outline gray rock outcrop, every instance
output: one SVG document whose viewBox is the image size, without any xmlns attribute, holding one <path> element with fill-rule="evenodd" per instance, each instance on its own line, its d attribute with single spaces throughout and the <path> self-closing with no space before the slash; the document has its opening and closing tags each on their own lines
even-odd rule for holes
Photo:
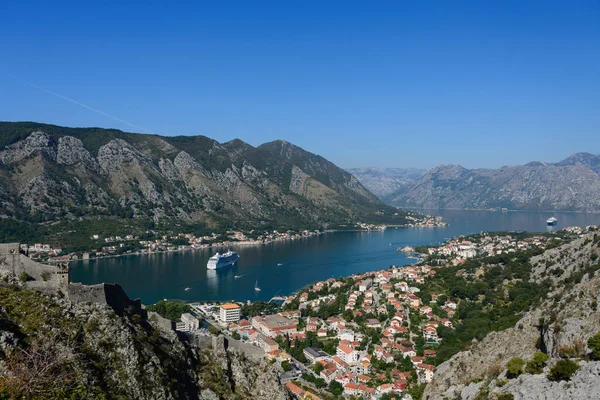
<svg viewBox="0 0 600 400">
<path fill-rule="evenodd" d="M 84 146 L 82 141 L 80 139 L 70 136 L 63 136 L 58 141 L 57 155 L 56 159 L 58 164 L 72 165 L 80 163 L 83 166 L 89 166 L 96 172 L 98 168 L 98 165 L 96 161 L 90 153 Z"/>
<path fill-rule="evenodd" d="M 525 374 L 516 379 L 510 381 L 505 385 L 500 388 L 493 389 L 490 393 L 512 394 L 515 400 L 521 399 L 540 400 L 570 400 L 574 399 L 587 400 L 591 400 L 600 398 L 600 362 L 590 362 L 580 361 L 580 368 L 572 377 L 569 381 L 560 381 L 558 382 L 550 381 L 544 374 L 536 375 Z"/>
<path fill-rule="evenodd" d="M 471 345 L 469 349 L 458 353 L 438 367 L 424 394 L 424 399 L 473 399 L 483 393 L 489 398 L 494 398 L 494 393 L 512 394 L 515 399 L 588 399 L 597 398 L 600 391 L 600 362 L 584 361 L 590 351 L 587 344 L 588 339 L 600 331 L 600 313 L 598 306 L 600 299 L 600 267 L 597 262 L 600 251 L 600 239 L 597 233 L 591 233 L 531 258 L 532 272 L 530 279 L 534 282 L 551 282 L 547 296 L 539 306 L 524 315 L 514 327 L 488 334 L 484 339 Z M 531 359 L 535 352 L 542 350 L 549 356 L 548 367 L 554 364 L 563 357 L 574 358 L 582 367 L 570 381 L 554 382 L 548 378 L 549 367 L 539 375 L 527 374 L 502 382 L 506 377 L 506 365 L 511 358 L 517 357 L 527 361 Z"/>
</svg>

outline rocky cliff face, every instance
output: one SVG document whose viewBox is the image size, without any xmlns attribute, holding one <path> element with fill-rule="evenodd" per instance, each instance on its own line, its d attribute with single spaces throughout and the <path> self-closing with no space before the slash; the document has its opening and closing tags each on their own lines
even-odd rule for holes
<svg viewBox="0 0 600 400">
<path fill-rule="evenodd" d="M 577 153 L 556 164 L 537 162 L 530 163 L 524 166 L 505 167 L 498 169 L 483 169 L 469 170 L 457 165 L 443 165 L 428 171 L 419 179 L 400 189 L 389 197 L 391 203 L 401 206 L 425 208 L 475 209 L 498 208 L 533 210 L 600 211 L 600 199 L 597 195 L 600 190 L 600 157 L 585 153 Z"/>
<path fill-rule="evenodd" d="M 210 227 L 234 226 L 243 227 L 276 226 L 291 227 L 313 227 L 367 220 L 381 210 L 396 211 L 380 202 L 351 175 L 324 159 L 292 145 L 280 143 L 280 149 L 275 151 L 278 141 L 256 148 L 238 140 L 222 144 L 206 137 L 165 137 L 124 133 L 119 131 L 96 129 L 73 129 L 33 123 L 0 123 L 0 215 L 31 222 L 46 222 L 95 216 L 111 216 L 155 223 L 205 224 Z"/>
<path fill-rule="evenodd" d="M 94 398 L 129 399 L 250 399 L 259 398 L 281 400 L 289 398 L 279 384 L 277 370 L 271 364 L 251 360 L 242 353 L 225 349 L 222 340 L 213 347 L 200 348 L 189 343 L 173 331 L 163 330 L 137 313 L 118 315 L 107 305 L 75 302 L 11 286 L 1 286 L 0 293 L 0 395 L 4 398 L 61 399 L 67 398 L 88 399 Z"/>
<path fill-rule="evenodd" d="M 515 326 L 500 332 L 493 332 L 479 342 L 475 342 L 468 350 L 458 353 L 438 367 L 432 382 L 426 388 L 424 399 L 457 399 L 496 398 L 501 394 L 512 395 L 514 399 L 591 399 L 600 397 L 600 362 L 585 360 L 588 353 L 587 340 L 600 331 L 600 312 L 597 305 L 600 300 L 600 266 L 597 262 L 600 251 L 600 235 L 592 234 L 546 252 L 531 259 L 532 269 L 531 282 L 545 282 L 549 287 L 549 292 L 544 302 L 538 307 L 525 314 Z M 544 351 L 550 358 L 542 374 L 523 374 L 513 379 L 507 379 L 506 365 L 510 359 L 516 357 L 526 360 L 531 359 L 536 351 Z M 578 361 L 580 368 L 569 381 L 554 382 L 547 377 L 549 370 L 558 360 L 566 356 Z"/>
<path fill-rule="evenodd" d="M 353 168 L 347 170 L 352 174 L 370 191 L 384 201 L 392 194 L 397 192 L 401 189 L 422 176 L 426 171 L 421 169 L 409 168 L 406 169 L 398 168 L 365 167 L 367 168 Z"/>
<path fill-rule="evenodd" d="M 314 183 L 315 189 L 309 193 L 319 192 L 324 193 L 327 197 L 332 196 L 328 189 L 343 196 L 343 201 L 355 201 L 362 204 L 369 205 L 375 205 L 379 204 L 379 200 L 370 192 L 351 174 L 339 168 L 332 163 L 320 156 L 308 152 L 297 146 L 283 140 L 279 140 L 259 145 L 259 149 L 264 151 L 276 157 L 283 159 L 296 166 L 303 172 L 317 181 Z"/>
</svg>

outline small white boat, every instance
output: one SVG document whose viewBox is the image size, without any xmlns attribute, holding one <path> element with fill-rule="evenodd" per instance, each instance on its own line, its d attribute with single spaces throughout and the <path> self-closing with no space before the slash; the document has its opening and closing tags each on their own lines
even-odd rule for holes
<svg viewBox="0 0 600 400">
<path fill-rule="evenodd" d="M 236 279 L 238 279 L 242 276 L 238 275 L 235 275 L 234 278 Z"/>
<path fill-rule="evenodd" d="M 188 291 L 192 289 L 189 287 L 187 287 L 183 290 Z"/>
<path fill-rule="evenodd" d="M 283 266 L 283 263 L 278 263 L 277 266 Z"/>
<path fill-rule="evenodd" d="M 254 289 L 256 291 L 261 291 L 261 290 L 258 286 L 258 282 L 256 281 Z"/>
</svg>

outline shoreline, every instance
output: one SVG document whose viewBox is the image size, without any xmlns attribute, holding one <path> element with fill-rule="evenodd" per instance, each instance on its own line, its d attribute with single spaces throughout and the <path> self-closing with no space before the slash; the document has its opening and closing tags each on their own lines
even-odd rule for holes
<svg viewBox="0 0 600 400">
<path fill-rule="evenodd" d="M 414 251 L 406 251 L 401 248 L 397 248 L 396 250 L 399 254 L 403 254 L 407 259 L 407 263 L 403 265 L 392 264 L 385 268 L 379 268 L 346 275 L 341 275 L 337 277 L 330 277 L 336 280 L 358 277 L 372 273 L 381 271 L 385 271 L 393 268 L 397 268 L 401 269 L 406 267 L 417 266 L 424 262 L 431 254 L 425 254 Z M 183 301 L 187 304 L 198 303 L 207 303 L 218 304 L 224 301 L 230 301 L 241 304 L 261 302 L 269 303 L 275 298 L 295 297 L 299 293 L 305 291 L 310 291 L 310 289 L 314 283 L 309 283 L 291 291 L 286 295 L 281 295 L 277 296 L 277 294 L 268 300 L 252 300 L 248 298 L 241 300 L 235 300 L 231 299 L 223 300 L 219 299 L 205 300 L 197 300 L 190 302 Z M 431 244 L 427 247 L 441 247 L 449 242 L 449 241 L 457 239 L 459 237 L 454 237 L 437 244 Z M 492 233 L 495 236 L 509 234 L 516 231 L 500 231 Z M 525 231 L 532 235 L 542 234 L 545 232 L 531 232 Z M 467 239 L 478 234 L 465 235 L 465 239 Z M 170 301 L 177 301 L 177 299 L 164 299 Z"/>
<path fill-rule="evenodd" d="M 592 211 L 566 210 L 540 210 L 518 209 L 511 209 L 503 210 L 499 209 L 481 208 L 433 208 L 411 207 L 405 207 L 393 206 L 400 209 L 409 210 L 419 210 L 423 211 L 426 210 L 433 211 L 437 210 L 442 211 L 484 211 L 496 213 L 511 212 L 551 213 L 562 213 L 585 214 L 600 214 L 600 210 Z"/>
<path fill-rule="evenodd" d="M 245 247 L 260 246 L 291 241 L 301 240 L 315 237 L 326 233 L 341 232 L 334 230 L 329 230 L 315 234 L 298 238 L 292 238 L 281 240 L 272 240 L 265 242 L 251 242 L 247 241 L 243 242 L 225 242 L 219 245 L 210 245 L 202 247 L 187 247 L 179 249 L 166 250 L 162 251 L 142 252 L 136 251 L 136 252 L 96 257 L 91 257 L 88 259 L 69 260 L 68 263 L 73 263 L 85 261 L 91 261 L 110 258 L 114 258 L 130 256 L 158 255 L 162 254 L 182 252 L 189 251 L 208 250 L 216 248 L 221 249 L 230 246 L 240 246 Z M 48 263 L 55 263 L 50 261 L 45 261 Z"/>
<path fill-rule="evenodd" d="M 409 252 L 399 251 L 397 247 L 395 250 L 405 256 L 405 260 L 399 262 L 393 262 L 383 269 L 386 269 L 393 265 L 400 268 L 411 265 L 417 264 L 423 261 L 424 255 L 413 251 Z M 144 253 L 133 253 L 101 257 L 100 258 L 118 257 L 122 256 L 173 252 L 203 249 L 209 249 L 210 247 L 202 248 L 187 248 L 170 250 L 162 252 Z M 210 299 L 195 297 L 193 301 L 178 299 L 187 302 L 219 302 L 233 300 L 230 298 L 216 298 Z M 252 301 L 250 302 L 262 301 L 269 302 L 270 298 L 260 299 L 250 296 L 238 301 L 243 302 Z M 300 285 L 295 288 L 292 287 L 288 294 L 282 297 L 290 296 L 303 289 L 306 285 Z M 381 266 L 374 268 L 368 268 L 359 272 L 362 273 L 381 270 Z M 448 240 L 447 238 L 439 242 L 430 242 L 427 246 L 438 246 L 442 243 Z M 273 240 L 267 243 L 255 243 L 255 245 L 262 244 L 270 244 L 276 242 L 284 242 L 288 240 Z M 318 236 L 325 233 L 334 233 L 340 231 L 334 230 L 329 230 L 311 236 Z M 548 232 L 538 231 L 529 231 L 534 234 L 537 233 L 543 234 Z M 351 276 L 344 274 L 340 274 L 337 278 Z M 506 230 L 497 232 L 501 232 L 510 233 L 515 231 Z M 356 231 L 369 232 L 366 230 L 353 230 Z M 79 261 L 90 261 L 88 260 L 76 260 Z M 332 274 L 330 278 L 335 277 Z M 352 275 L 357 274 L 355 271 Z M 454 237 L 458 237 L 457 233 Z M 158 261 L 165 261 L 164 260 L 156 260 Z"/>
<path fill-rule="evenodd" d="M 297 238 L 293 238 L 277 240 L 272 240 L 265 242 L 252 242 L 248 241 L 240 242 L 225 242 L 219 245 L 211 245 L 203 247 L 186 247 L 181 249 L 147 252 L 136 252 L 96 257 L 91 257 L 87 259 L 68 260 L 67 264 L 75 263 L 130 256 L 136 256 L 155 255 L 173 253 L 188 251 L 207 250 L 216 248 L 221 249 L 230 246 L 242 246 L 240 247 L 263 246 L 278 243 L 282 243 L 289 242 L 317 237 L 328 233 L 351 232 L 382 232 L 387 229 L 396 228 L 429 228 L 448 227 L 447 222 L 443 225 L 422 226 L 400 225 L 385 225 L 383 229 L 336 229 L 328 230 L 310 235 Z M 52 264 L 59 263 L 59 261 L 43 261 L 41 262 Z M 66 261 L 60 261 L 63 263 Z"/>
</svg>

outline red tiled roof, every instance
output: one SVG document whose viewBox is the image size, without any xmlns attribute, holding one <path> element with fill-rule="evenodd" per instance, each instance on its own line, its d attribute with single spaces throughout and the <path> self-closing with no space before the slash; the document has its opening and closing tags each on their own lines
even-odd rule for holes
<svg viewBox="0 0 600 400">
<path fill-rule="evenodd" d="M 304 390 L 298 386 L 291 382 L 286 382 L 285 385 L 291 392 L 299 396 L 303 396 L 304 392 Z"/>
<path fill-rule="evenodd" d="M 340 344 L 338 347 L 340 350 L 346 354 L 351 354 L 354 350 L 349 346 L 344 344 Z"/>
<path fill-rule="evenodd" d="M 419 363 L 421 364 L 417 364 L 417 368 L 419 368 L 431 371 L 433 372 L 435 370 L 435 366 L 429 364 Z"/>
<path fill-rule="evenodd" d="M 363 384 L 360 384 L 358 389 L 363 392 L 368 393 L 372 393 L 376 390 L 373 388 L 371 388 Z"/>
</svg>

